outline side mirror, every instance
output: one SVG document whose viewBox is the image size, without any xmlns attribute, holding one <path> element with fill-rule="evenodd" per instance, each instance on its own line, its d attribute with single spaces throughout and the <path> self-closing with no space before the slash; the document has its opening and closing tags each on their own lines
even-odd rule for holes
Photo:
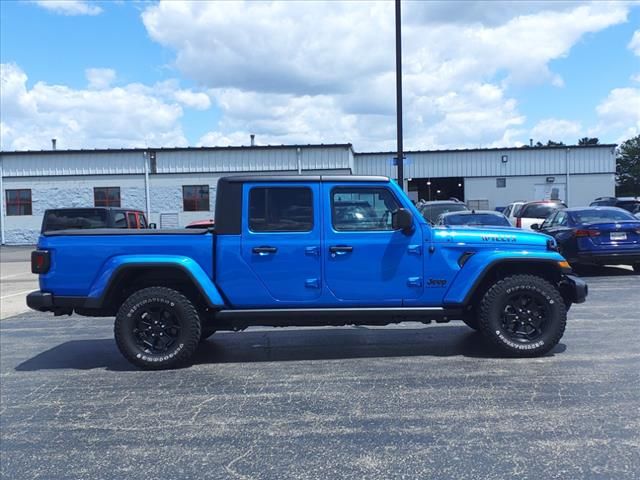
<svg viewBox="0 0 640 480">
<path fill-rule="evenodd" d="M 392 226 L 393 230 L 402 230 L 405 234 L 409 234 L 411 232 L 413 225 L 413 217 L 411 213 L 407 210 L 402 208 L 395 210 L 392 214 Z"/>
<path fill-rule="evenodd" d="M 535 231 L 539 231 L 541 228 L 541 226 L 540 225 L 536 223 L 531 225 L 531 229 Z"/>
<path fill-rule="evenodd" d="M 157 224 L 155 223 L 149 223 L 148 226 L 149 229 L 157 229 Z"/>
</svg>

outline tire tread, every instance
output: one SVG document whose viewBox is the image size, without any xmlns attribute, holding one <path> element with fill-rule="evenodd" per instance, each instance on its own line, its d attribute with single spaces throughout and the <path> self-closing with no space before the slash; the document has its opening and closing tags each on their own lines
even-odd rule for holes
<svg viewBox="0 0 640 480">
<path fill-rule="evenodd" d="M 492 331 L 493 330 L 490 324 L 491 306 L 504 291 L 509 283 L 531 284 L 536 283 L 544 287 L 547 292 L 557 305 L 565 305 L 564 301 L 560 293 L 550 282 L 543 278 L 535 275 L 518 274 L 505 277 L 497 282 L 488 289 L 482 298 L 479 309 L 478 324 L 479 329 L 483 334 L 498 350 L 511 356 L 526 357 L 533 357 L 542 355 L 555 347 L 563 335 L 566 327 L 566 307 L 561 310 L 561 316 L 560 320 L 561 324 L 556 333 L 542 348 L 529 350 L 515 351 L 506 347 Z"/>
<path fill-rule="evenodd" d="M 133 364 L 144 369 L 151 370 L 158 370 L 178 367 L 187 363 L 200 344 L 201 328 L 200 317 L 198 311 L 191 301 L 179 291 L 166 287 L 157 286 L 144 288 L 135 292 L 127 298 L 123 304 L 119 308 L 114 326 L 114 334 L 117 346 L 124 357 Z M 151 296 L 159 296 L 171 298 L 176 304 L 180 304 L 182 309 L 186 312 L 186 318 L 190 319 L 191 323 L 190 327 L 191 331 L 191 335 L 185 340 L 184 347 L 176 356 L 169 360 L 161 362 L 147 362 L 138 358 L 127 349 L 123 347 L 125 333 L 122 328 L 119 328 L 120 318 L 124 315 L 137 303 Z"/>
</svg>

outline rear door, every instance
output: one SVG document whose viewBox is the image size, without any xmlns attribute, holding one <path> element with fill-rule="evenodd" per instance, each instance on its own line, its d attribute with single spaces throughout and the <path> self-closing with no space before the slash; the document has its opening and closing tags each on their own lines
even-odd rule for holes
<svg viewBox="0 0 640 480">
<path fill-rule="evenodd" d="M 323 193 L 322 197 L 325 228 L 325 237 L 323 252 L 326 282 L 328 288 L 341 304 L 356 304 L 360 306 L 401 306 L 403 299 L 417 299 L 424 292 L 422 231 L 417 224 L 410 235 L 392 229 L 391 214 L 395 210 L 403 206 L 387 184 L 368 184 L 322 183 Z"/>
<path fill-rule="evenodd" d="M 319 214 L 319 185 L 315 183 L 303 183 L 281 182 L 279 183 L 259 183 L 243 185 L 243 204 L 241 249 L 243 258 L 274 300 L 281 302 L 311 302 L 320 296 L 322 289 L 321 258 L 321 218 Z"/>
</svg>

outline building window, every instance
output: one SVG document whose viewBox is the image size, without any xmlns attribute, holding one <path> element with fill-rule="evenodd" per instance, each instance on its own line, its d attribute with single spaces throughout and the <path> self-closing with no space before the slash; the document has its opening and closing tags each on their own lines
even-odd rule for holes
<svg viewBox="0 0 640 480">
<path fill-rule="evenodd" d="M 499 188 L 505 188 L 506 186 L 506 178 L 496 178 L 496 187 Z"/>
<path fill-rule="evenodd" d="M 209 189 L 209 185 L 193 185 L 191 186 L 183 186 L 183 205 L 184 211 L 210 211 Z"/>
<path fill-rule="evenodd" d="M 267 188 L 258 187 L 250 189 L 249 204 L 249 229 L 254 232 L 296 232 L 311 231 L 313 227 L 313 199 L 311 189 L 307 188 L 271 187 Z"/>
<path fill-rule="evenodd" d="M 6 215 L 9 216 L 32 215 L 32 204 L 31 189 L 17 189 L 9 190 L 6 190 L 6 203 L 7 211 Z"/>
<path fill-rule="evenodd" d="M 120 191 L 120 187 L 94 187 L 94 207 L 121 207 Z"/>
</svg>

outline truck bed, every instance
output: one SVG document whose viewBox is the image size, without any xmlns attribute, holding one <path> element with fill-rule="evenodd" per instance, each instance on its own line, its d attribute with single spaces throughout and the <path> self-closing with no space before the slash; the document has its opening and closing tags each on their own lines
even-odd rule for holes
<svg viewBox="0 0 640 480">
<path fill-rule="evenodd" d="M 40 289 L 44 292 L 53 292 L 60 296 L 99 297 L 112 274 L 129 258 L 134 257 L 138 263 L 145 262 L 150 264 L 163 262 L 172 257 L 183 259 L 187 258 L 196 263 L 209 279 L 213 277 L 214 240 L 215 236 L 205 229 L 152 230 L 112 229 L 93 229 L 89 230 L 72 230 L 45 232 L 41 237 L 37 248 L 51 252 L 51 269 L 45 274 L 40 275 Z"/>
</svg>

